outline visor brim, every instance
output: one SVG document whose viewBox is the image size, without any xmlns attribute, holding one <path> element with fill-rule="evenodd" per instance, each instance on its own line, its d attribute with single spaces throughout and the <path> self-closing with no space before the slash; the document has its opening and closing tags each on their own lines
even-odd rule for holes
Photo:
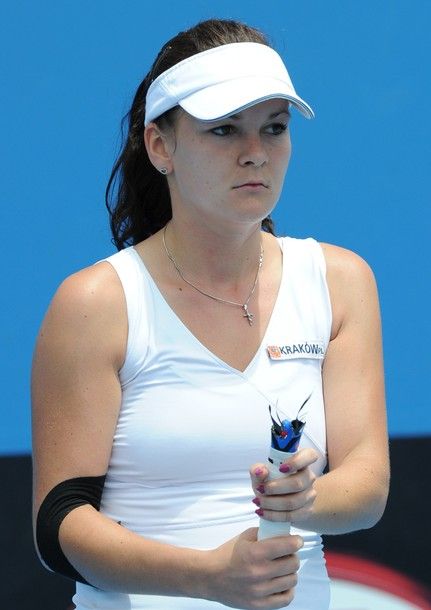
<svg viewBox="0 0 431 610">
<path fill-rule="evenodd" d="M 311 107 L 290 88 L 286 83 L 272 78 L 241 78 L 215 84 L 200 90 L 181 100 L 179 104 L 184 110 L 197 119 L 205 121 L 212 121 L 230 116 L 254 105 L 270 99 L 285 99 L 298 109 L 300 113 L 309 119 L 314 118 L 314 113 Z"/>
</svg>

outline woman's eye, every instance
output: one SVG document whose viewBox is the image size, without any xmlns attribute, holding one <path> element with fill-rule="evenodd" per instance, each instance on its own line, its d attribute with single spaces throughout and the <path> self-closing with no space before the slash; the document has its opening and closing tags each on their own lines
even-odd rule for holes
<svg viewBox="0 0 431 610">
<path fill-rule="evenodd" d="M 288 127 L 288 125 L 284 123 L 275 123 L 268 126 L 267 131 L 268 131 L 273 135 L 279 135 L 286 131 Z"/>
<path fill-rule="evenodd" d="M 211 129 L 211 133 L 213 133 L 216 135 L 220 136 L 224 136 L 232 134 L 234 131 L 234 126 L 230 125 L 222 125 Z"/>
</svg>

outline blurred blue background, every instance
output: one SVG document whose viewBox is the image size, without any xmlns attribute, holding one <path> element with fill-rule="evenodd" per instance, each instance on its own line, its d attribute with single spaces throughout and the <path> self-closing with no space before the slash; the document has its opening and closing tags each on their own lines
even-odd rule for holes
<svg viewBox="0 0 431 610">
<path fill-rule="evenodd" d="M 1 361 L 2 381 L 0 455 L 28 453 L 31 449 L 29 383 L 32 350 L 37 331 L 54 291 L 65 276 L 113 252 L 104 203 L 104 189 L 120 144 L 120 120 L 128 109 L 136 87 L 146 73 L 161 45 L 171 36 L 202 19 L 217 17 L 240 19 L 263 30 L 286 61 L 297 90 L 316 110 L 316 120 L 306 121 L 296 113 L 292 122 L 293 155 L 285 187 L 275 215 L 278 232 L 338 244 L 360 253 L 373 267 L 379 285 L 383 320 L 389 428 L 392 437 L 431 435 L 431 414 L 428 390 L 431 365 L 430 292 L 430 187 L 431 129 L 428 113 L 430 103 L 431 3 L 426 0 L 349 0 L 294 2 L 289 0 L 269 1 L 172 2 L 55 0 L 37 2 L 16 0 L 0 4 L 0 23 L 2 111 L 0 116 L 2 171 L 0 218 L 3 233 L 1 307 Z"/>
</svg>

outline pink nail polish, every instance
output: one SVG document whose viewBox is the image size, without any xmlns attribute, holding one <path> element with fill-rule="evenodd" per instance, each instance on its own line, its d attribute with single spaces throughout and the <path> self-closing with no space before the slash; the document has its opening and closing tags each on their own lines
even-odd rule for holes
<svg viewBox="0 0 431 610">
<path fill-rule="evenodd" d="M 263 470 L 259 467 L 255 469 L 254 474 L 255 476 L 259 476 L 263 474 Z"/>
<path fill-rule="evenodd" d="M 264 510 L 260 508 L 256 510 L 255 513 L 259 516 L 263 516 L 264 511 L 262 511 Z"/>
<path fill-rule="evenodd" d="M 258 506 L 260 506 L 260 500 L 259 498 L 255 498 L 251 501 Z"/>
<path fill-rule="evenodd" d="M 279 471 L 283 473 L 287 473 L 291 471 L 291 467 L 287 464 L 284 463 L 280 465 L 279 470 Z"/>
<path fill-rule="evenodd" d="M 264 494 L 265 492 L 264 485 L 262 484 L 257 487 L 256 488 L 256 489 L 259 493 Z"/>
</svg>

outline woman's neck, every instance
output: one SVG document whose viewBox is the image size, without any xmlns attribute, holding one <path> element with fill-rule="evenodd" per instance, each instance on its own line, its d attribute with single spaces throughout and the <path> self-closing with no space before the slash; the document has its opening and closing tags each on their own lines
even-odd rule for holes
<svg viewBox="0 0 431 610">
<path fill-rule="evenodd" d="M 228 230 L 215 230 L 202 224 L 198 226 L 173 218 L 161 233 L 161 240 L 165 239 L 166 247 L 185 276 L 191 281 L 209 287 L 224 286 L 228 285 L 233 289 L 243 290 L 244 284 L 249 285 L 250 281 L 255 275 L 261 252 L 263 234 L 259 225 L 250 228 L 234 231 L 231 226 Z"/>
</svg>

